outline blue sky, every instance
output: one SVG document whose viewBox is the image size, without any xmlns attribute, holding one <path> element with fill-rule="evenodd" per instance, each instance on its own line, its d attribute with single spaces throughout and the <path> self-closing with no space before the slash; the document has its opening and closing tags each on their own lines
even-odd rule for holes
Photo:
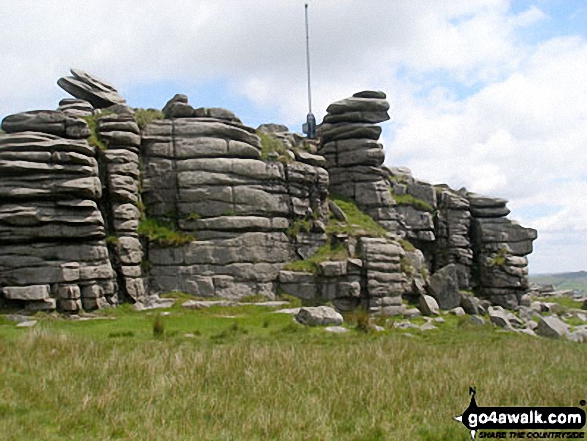
<svg viewBox="0 0 587 441">
<path fill-rule="evenodd" d="M 376 0 L 310 0 L 313 98 L 314 112 L 320 121 L 328 104 L 363 89 L 378 89 L 387 92 L 392 120 L 382 125 L 387 165 L 408 165 L 418 179 L 508 198 L 513 218 L 540 231 L 530 262 L 531 273 L 586 270 L 587 246 L 587 163 L 584 152 L 587 146 L 587 3 L 569 0 L 388 1 Z M 305 66 L 304 1 L 177 0 L 168 5 L 154 0 L 98 1 L 55 0 L 50 2 L 4 0 L 0 22 L 0 40 L 4 42 L 0 62 L 0 117 L 24 110 L 52 108 L 66 95 L 55 83 L 71 66 L 92 72 L 115 84 L 131 106 L 160 108 L 176 93 L 186 93 L 194 106 L 225 107 L 235 112 L 245 123 L 254 127 L 264 122 L 280 122 L 299 132 L 307 111 Z"/>
</svg>

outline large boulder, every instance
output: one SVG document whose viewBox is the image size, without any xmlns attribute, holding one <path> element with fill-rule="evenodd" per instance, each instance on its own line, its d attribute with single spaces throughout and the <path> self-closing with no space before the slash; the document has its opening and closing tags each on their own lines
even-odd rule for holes
<svg viewBox="0 0 587 441">
<path fill-rule="evenodd" d="M 422 314 L 427 316 L 434 315 L 438 315 L 439 311 L 439 307 L 437 301 L 432 296 L 426 295 L 422 295 L 419 300 L 419 307 Z"/>
<path fill-rule="evenodd" d="M 435 298 L 440 308 L 444 310 L 449 310 L 458 307 L 460 304 L 461 299 L 459 291 L 459 284 L 456 264 L 449 264 L 432 275 L 429 280 L 428 290 L 430 295 Z"/>
<path fill-rule="evenodd" d="M 319 306 L 317 307 L 302 307 L 296 316 L 296 320 L 300 323 L 309 326 L 339 326 L 344 322 L 342 315 L 332 308 L 327 306 Z"/>
<path fill-rule="evenodd" d="M 565 336 L 569 333 L 569 326 L 557 317 L 553 316 L 541 316 L 536 331 L 537 335 L 553 338 L 561 338 Z"/>
</svg>

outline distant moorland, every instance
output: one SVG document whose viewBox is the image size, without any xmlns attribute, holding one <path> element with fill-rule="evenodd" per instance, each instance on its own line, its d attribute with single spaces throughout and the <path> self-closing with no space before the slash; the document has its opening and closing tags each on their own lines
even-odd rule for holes
<svg viewBox="0 0 587 441">
<path fill-rule="evenodd" d="M 529 278 L 530 282 L 542 285 L 553 285 L 558 290 L 574 290 L 582 294 L 587 295 L 587 271 L 580 271 L 576 272 L 563 273 L 549 274 L 544 274 L 530 275 Z"/>
</svg>

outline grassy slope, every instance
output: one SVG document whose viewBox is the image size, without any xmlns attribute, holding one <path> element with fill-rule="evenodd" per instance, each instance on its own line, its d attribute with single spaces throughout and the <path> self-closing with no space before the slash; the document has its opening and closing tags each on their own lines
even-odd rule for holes
<svg viewBox="0 0 587 441">
<path fill-rule="evenodd" d="M 498 332 L 489 327 L 466 329 L 450 316 L 440 330 L 426 333 L 391 330 L 378 334 L 366 334 L 354 331 L 345 335 L 330 335 L 319 329 L 308 329 L 292 324 L 290 316 L 273 314 L 262 306 L 189 311 L 173 310 L 165 319 L 166 338 L 156 340 L 152 335 L 153 312 L 134 313 L 125 308 L 108 313 L 116 319 L 80 322 L 43 318 L 36 329 L 19 329 L 5 321 L 0 321 L 0 439 L 20 439 L 251 440 L 469 440 L 466 429 L 451 419 L 468 407 L 468 386 L 477 386 L 479 405 L 576 405 L 584 396 L 587 373 L 584 368 L 587 346 Z M 189 332 L 197 337 L 184 337 Z"/>
</svg>

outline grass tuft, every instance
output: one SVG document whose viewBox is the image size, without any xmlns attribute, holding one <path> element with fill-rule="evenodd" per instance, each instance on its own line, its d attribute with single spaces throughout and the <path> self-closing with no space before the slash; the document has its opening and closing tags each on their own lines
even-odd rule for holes
<svg viewBox="0 0 587 441">
<path fill-rule="evenodd" d="M 161 338 L 164 336 L 165 330 L 165 326 L 162 315 L 159 312 L 158 315 L 157 313 L 153 322 L 153 336 L 156 338 Z"/>
<path fill-rule="evenodd" d="M 392 193 L 392 197 L 398 205 L 409 205 L 422 211 L 433 212 L 434 210 L 433 206 L 424 200 L 420 199 L 408 194 L 401 195 L 397 195 Z"/>
<path fill-rule="evenodd" d="M 306 272 L 317 274 L 318 268 L 318 264 L 327 261 L 335 261 L 346 260 L 349 256 L 344 244 L 340 243 L 334 246 L 330 241 L 318 249 L 314 255 L 308 259 L 294 261 L 285 265 L 283 268 L 284 270 Z"/>
<path fill-rule="evenodd" d="M 261 141 L 262 150 L 261 151 L 261 158 L 265 160 L 269 160 L 269 153 L 274 152 L 278 154 L 277 161 L 284 163 L 289 163 L 293 161 L 289 155 L 288 150 L 282 143 L 282 142 L 273 136 L 260 131 L 255 132 L 259 137 Z"/>
<path fill-rule="evenodd" d="M 140 221 L 138 231 L 141 236 L 145 237 L 150 241 L 164 247 L 177 247 L 182 246 L 196 240 L 194 235 L 185 233 L 177 230 L 177 227 L 170 222 L 166 222 L 151 218 L 147 218 Z"/>
<path fill-rule="evenodd" d="M 164 119 L 164 113 L 160 110 L 150 108 L 146 109 L 139 108 L 135 110 L 135 118 L 138 125 L 140 129 L 145 129 L 152 121 Z"/>
<path fill-rule="evenodd" d="M 357 233 L 366 234 L 371 236 L 382 237 L 386 235 L 387 231 L 372 218 L 360 210 L 354 201 L 348 198 L 332 195 L 330 195 L 330 199 L 334 201 L 345 214 L 348 221 L 344 222 L 337 221 L 331 218 L 327 227 L 327 233 L 341 233 L 352 234 Z"/>
</svg>

